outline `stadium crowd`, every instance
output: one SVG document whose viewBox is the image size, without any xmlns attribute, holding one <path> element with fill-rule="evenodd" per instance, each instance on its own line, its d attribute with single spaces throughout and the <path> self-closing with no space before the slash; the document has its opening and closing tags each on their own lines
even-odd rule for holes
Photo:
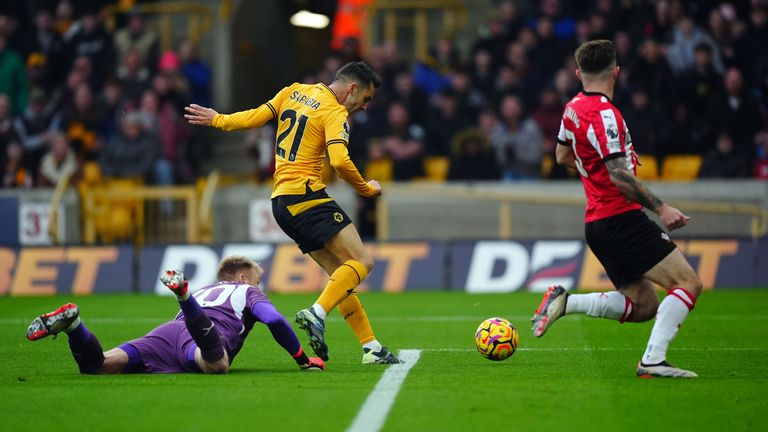
<svg viewBox="0 0 768 432">
<path fill-rule="evenodd" d="M 670 154 L 694 154 L 702 156 L 699 177 L 755 177 L 768 180 L 768 2 L 761 0 L 723 2 L 717 1 L 648 0 L 598 1 L 561 0 L 521 1 L 503 0 L 466 53 L 461 51 L 456 39 L 447 32 L 430 48 L 429 57 L 413 65 L 401 63 L 393 43 L 373 48 L 365 59 L 383 76 L 383 87 L 366 112 L 354 116 L 350 151 L 359 166 L 390 157 L 394 180 L 407 180 L 425 176 L 423 159 L 438 155 L 450 159 L 449 180 L 560 178 L 570 175 L 562 168 L 543 163 L 553 153 L 563 107 L 581 88 L 574 74 L 573 50 L 585 40 L 600 38 L 614 40 L 622 70 L 614 101 L 626 118 L 636 153 L 661 159 Z M 349 43 L 349 49 L 330 55 L 321 70 L 303 75 L 302 81 L 330 82 L 336 67 L 356 57 L 355 43 Z"/>
<path fill-rule="evenodd" d="M 134 11 L 125 15 L 114 32 L 107 31 L 102 10 L 108 1 L 73 2 L 69 0 L 39 1 L 4 2 L 0 7 L 0 178 L 3 188 L 23 188 L 54 185 L 63 175 L 81 176 L 85 165 L 95 165 L 104 176 L 140 178 L 155 184 L 166 185 L 193 181 L 198 168 L 200 139 L 182 118 L 183 107 L 190 102 L 210 105 L 211 70 L 197 55 L 195 42 L 182 40 L 175 50 L 160 52 L 158 34 L 147 22 L 146 17 Z"/>
<path fill-rule="evenodd" d="M 353 116 L 350 152 L 355 162 L 375 179 L 377 161 L 391 161 L 391 180 L 409 180 L 425 176 L 425 160 L 435 156 L 449 161 L 448 180 L 505 180 L 566 177 L 574 175 L 551 162 L 563 105 L 579 91 L 572 52 L 581 42 L 598 37 L 614 40 L 622 70 L 614 101 L 625 116 L 637 154 L 659 160 L 670 154 L 697 154 L 702 159 L 699 177 L 768 177 L 768 1 L 600 0 L 502 0 L 465 51 L 450 32 L 444 32 L 429 51 L 429 56 L 413 64 L 401 61 L 394 42 L 372 48 L 365 58 L 383 78 L 383 85 L 367 111 Z M 211 70 L 197 55 L 195 42 L 182 40 L 175 49 L 160 53 L 158 34 L 140 13 L 128 13 L 112 33 L 105 28 L 102 8 L 108 0 L 90 1 L 84 6 L 70 0 L 11 1 L 0 9 L 0 187 L 52 186 L 63 174 L 81 175 L 84 164 L 97 164 L 104 176 L 138 176 L 160 185 L 191 182 L 198 173 L 205 140 L 182 120 L 183 107 L 191 102 L 210 107 Z M 303 82 L 331 82 L 335 71 L 347 61 L 359 58 L 359 43 L 348 41 L 343 49 L 328 56 L 321 68 L 296 77 Z M 270 144 L 273 138 L 262 131 L 249 134 L 247 140 Z M 264 168 L 261 177 L 270 175 L 266 152 L 254 151 Z"/>
</svg>

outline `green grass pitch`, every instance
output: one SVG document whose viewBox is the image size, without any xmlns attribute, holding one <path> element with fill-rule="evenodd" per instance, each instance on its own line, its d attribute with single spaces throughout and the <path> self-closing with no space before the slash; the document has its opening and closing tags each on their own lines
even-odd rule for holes
<svg viewBox="0 0 768 432">
<path fill-rule="evenodd" d="M 652 323 L 624 324 L 581 316 L 564 318 L 541 340 L 530 336 L 529 319 L 539 300 L 539 294 L 477 295 L 450 292 L 391 294 L 365 293 L 360 295 L 380 340 L 393 349 L 423 349 L 420 360 L 407 376 L 383 428 L 389 431 L 555 430 L 600 431 L 768 431 L 768 290 L 756 291 L 721 291 L 705 293 L 672 345 L 668 360 L 700 373 L 699 380 L 636 379 L 633 371 L 644 348 Z M 273 340 L 264 326 L 257 325 L 233 365 L 231 373 L 225 376 L 169 375 L 80 376 L 67 348 L 66 336 L 29 343 L 23 336 L 30 319 L 71 299 L 79 304 L 84 322 L 96 333 L 105 349 L 140 335 L 173 316 L 178 308 L 172 298 L 126 295 L 101 295 L 90 297 L 0 298 L 0 431 L 132 430 L 183 431 L 208 430 L 264 430 L 345 431 L 386 367 L 362 365 L 357 341 L 336 312 L 330 316 L 327 334 L 331 359 L 325 373 L 302 373 Z M 473 332 L 483 318 L 504 316 L 518 326 L 521 338 L 518 352 L 505 362 L 489 362 L 473 351 Z M 271 296 L 275 304 L 290 319 L 297 310 L 311 303 L 315 296 Z M 298 334 L 307 349 L 306 334 Z"/>
</svg>

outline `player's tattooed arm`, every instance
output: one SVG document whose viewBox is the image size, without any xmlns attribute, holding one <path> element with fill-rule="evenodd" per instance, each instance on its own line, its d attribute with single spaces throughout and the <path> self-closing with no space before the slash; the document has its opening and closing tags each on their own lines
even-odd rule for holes
<svg viewBox="0 0 768 432">
<path fill-rule="evenodd" d="M 642 182 L 637 179 L 632 171 L 627 168 L 626 157 L 618 157 L 605 162 L 607 168 L 613 183 L 622 193 L 626 197 L 657 213 L 664 203 L 645 186 Z"/>
</svg>

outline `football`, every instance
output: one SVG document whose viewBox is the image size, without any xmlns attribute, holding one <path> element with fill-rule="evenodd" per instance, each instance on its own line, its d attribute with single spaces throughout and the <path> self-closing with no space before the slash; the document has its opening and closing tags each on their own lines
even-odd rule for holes
<svg viewBox="0 0 768 432">
<path fill-rule="evenodd" d="M 495 361 L 505 360 L 515 353 L 517 348 L 519 335 L 517 329 L 508 320 L 498 317 L 494 317 L 484 320 L 477 329 L 475 335 L 475 342 L 478 352 L 484 357 L 490 360 Z"/>
</svg>

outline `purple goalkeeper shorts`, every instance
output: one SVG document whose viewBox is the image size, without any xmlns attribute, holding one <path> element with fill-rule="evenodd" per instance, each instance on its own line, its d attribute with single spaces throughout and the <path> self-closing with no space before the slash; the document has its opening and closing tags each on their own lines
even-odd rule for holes
<svg viewBox="0 0 768 432">
<path fill-rule="evenodd" d="M 201 372 L 194 360 L 194 354 L 197 347 L 183 321 L 171 321 L 155 328 L 143 337 L 126 342 L 138 351 L 144 367 L 134 372 L 157 373 L 197 373 Z"/>
</svg>

